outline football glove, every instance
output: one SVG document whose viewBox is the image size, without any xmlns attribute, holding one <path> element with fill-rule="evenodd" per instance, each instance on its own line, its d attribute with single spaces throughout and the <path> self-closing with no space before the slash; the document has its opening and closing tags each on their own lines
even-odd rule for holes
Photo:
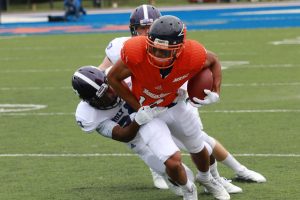
<svg viewBox="0 0 300 200">
<path fill-rule="evenodd" d="M 218 102 L 220 98 L 219 99 L 219 94 L 215 92 L 213 92 L 210 90 L 205 89 L 204 92 L 206 95 L 204 99 L 204 100 L 199 99 L 195 97 L 193 97 L 193 101 L 190 100 L 191 105 L 198 108 L 204 105 L 207 105 Z"/>
<path fill-rule="evenodd" d="M 149 106 L 144 106 L 139 109 L 134 118 L 137 124 L 141 125 L 145 124 L 149 122 L 154 118 L 166 110 L 168 109 L 165 107 L 156 107 L 152 108 Z"/>
</svg>

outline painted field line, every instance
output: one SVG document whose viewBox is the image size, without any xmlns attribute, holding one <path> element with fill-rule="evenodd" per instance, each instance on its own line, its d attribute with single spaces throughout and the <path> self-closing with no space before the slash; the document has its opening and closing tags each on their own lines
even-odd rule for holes
<svg viewBox="0 0 300 200">
<path fill-rule="evenodd" d="M 79 154 L 80 153 L 72 154 L 74 153 L 66 154 L 45 154 L 41 153 L 39 154 L 0 154 L 0 157 L 130 157 L 137 156 L 137 154 L 125 153 L 110 153 L 112 154 L 104 153 L 99 153 Z M 240 157 L 300 157 L 300 154 L 233 154 L 233 156 Z M 190 155 L 186 153 L 185 153 L 181 155 L 188 156 Z"/>
<path fill-rule="evenodd" d="M 76 48 L 76 46 L 65 45 L 67 46 L 62 46 L 56 47 L 58 46 L 53 47 L 45 46 L 46 47 L 38 46 L 32 46 L 14 47 L 2 47 L 1 46 L 0 51 L 8 51 L 8 50 L 12 51 L 16 50 L 17 51 L 24 51 L 29 50 L 27 51 L 32 51 L 37 50 L 35 51 L 46 50 L 55 50 L 53 51 L 62 50 L 69 50 L 73 48 Z M 95 47 L 87 46 L 80 46 L 81 49 L 97 49 L 98 51 L 99 46 Z M 19 38 L 19 36 L 13 36 L 1 37 L 0 35 L 0 39 L 4 39 Z M 106 48 L 106 45 L 100 45 L 100 47 Z M 23 35 L 23 37 L 26 37 L 26 35 Z M 243 44 L 242 42 L 241 44 Z"/>
<path fill-rule="evenodd" d="M 42 73 L 57 72 L 67 72 L 74 71 L 74 69 L 21 69 L 19 70 L 4 70 L 0 72 L 5 73 Z"/>
<path fill-rule="evenodd" d="M 300 109 L 271 109 L 269 110 L 218 110 L 206 111 L 202 110 L 201 113 L 300 113 Z M 75 115 L 75 113 L 71 112 L 62 112 L 44 113 L 39 113 L 21 112 L 0 112 L 0 116 L 58 116 Z"/>
<path fill-rule="evenodd" d="M 300 82 L 292 82 L 282 83 L 278 82 L 280 83 L 233 83 L 235 84 L 229 83 L 224 83 L 223 82 L 222 87 L 263 87 L 282 86 L 296 86 L 300 85 Z M 68 86 L 63 86 L 61 87 L 0 87 L 0 91 L 4 91 L 19 90 L 23 90 L 21 91 L 28 90 L 72 90 L 72 87 Z"/>
<path fill-rule="evenodd" d="M 299 67 L 299 64 L 249 64 L 249 62 L 247 61 L 223 61 L 222 63 L 222 67 L 223 69 L 234 68 L 250 68 L 248 69 L 257 68 L 288 68 Z M 15 69 L 4 69 L 0 72 L 5 73 L 40 73 L 59 72 L 66 72 L 73 71 L 75 70 L 71 68 L 67 69 L 56 68 L 58 69 Z"/>
<path fill-rule="evenodd" d="M 30 111 L 34 110 L 43 109 L 47 107 L 47 105 L 28 104 L 0 104 L 0 113 L 8 113 L 19 112 Z"/>
<path fill-rule="evenodd" d="M 242 83 L 231 84 L 229 83 L 225 84 L 227 83 L 222 84 L 222 87 L 250 87 L 248 86 L 252 87 L 256 87 L 269 86 L 296 86 L 300 85 L 300 82 L 291 82 L 287 83 L 250 83 L 246 84 Z"/>
<path fill-rule="evenodd" d="M 75 115 L 75 113 L 67 113 L 61 112 L 45 113 L 31 113 L 27 112 L 29 113 L 23 112 L 0 112 L 0 116 L 60 116 L 71 115 Z"/>
<path fill-rule="evenodd" d="M 293 113 L 298 112 L 296 113 L 300 112 L 300 109 L 271 109 L 267 110 L 222 110 L 206 111 L 199 111 L 202 113 Z"/>
<path fill-rule="evenodd" d="M 64 87 L 0 87 L 0 91 L 4 91 L 17 90 L 23 90 L 21 91 L 28 90 L 67 90 L 65 89 L 70 90 L 72 90 L 72 87 L 66 86 Z"/>
<path fill-rule="evenodd" d="M 252 64 L 245 64 L 241 65 L 233 65 L 229 67 L 226 68 L 245 68 L 249 69 L 258 68 L 288 68 L 299 67 L 299 64 L 295 65 L 297 64 L 265 64 L 267 65 L 261 64 L 254 65 Z"/>
</svg>

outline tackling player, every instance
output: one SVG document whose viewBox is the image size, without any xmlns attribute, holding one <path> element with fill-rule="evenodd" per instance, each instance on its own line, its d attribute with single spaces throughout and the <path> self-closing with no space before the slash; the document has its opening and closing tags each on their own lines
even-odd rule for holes
<svg viewBox="0 0 300 200">
<path fill-rule="evenodd" d="M 129 112 L 131 112 L 129 106 L 117 96 L 107 83 L 106 76 L 103 72 L 92 66 L 83 66 L 76 71 L 72 77 L 72 87 L 76 94 L 80 97 L 81 101 L 77 107 L 75 115 L 77 123 L 84 132 L 91 133 L 95 131 L 104 136 L 111 139 L 127 143 L 127 146 L 136 153 L 147 165 L 155 170 L 158 175 L 162 177 L 172 192 L 179 196 L 183 196 L 183 192 L 181 188 L 169 181 L 169 179 L 165 171 L 166 169 L 162 161 L 155 156 L 143 139 L 143 134 L 156 138 L 154 142 L 162 144 L 161 140 L 166 141 L 165 137 L 157 137 L 156 134 L 171 134 L 165 132 L 163 127 L 156 124 L 156 120 L 151 120 L 165 110 L 157 107 L 153 108 L 145 107 L 140 108 L 136 115 L 130 117 Z M 194 181 L 193 173 L 188 167 L 183 164 L 183 165 L 190 181 Z M 173 136 L 174 143 L 181 149 L 185 150 L 184 145 Z M 180 91 L 181 96 L 177 101 L 183 101 L 186 99 L 185 92 Z M 146 128 L 142 128 L 140 132 L 138 132 L 140 126 L 147 123 Z M 212 150 L 206 142 L 205 144 L 211 154 Z M 126 84 L 130 85 L 130 79 L 127 79 Z"/>
<path fill-rule="evenodd" d="M 128 105 L 121 99 L 117 95 L 107 83 L 106 76 L 104 72 L 93 66 L 83 66 L 76 71 L 72 77 L 72 86 L 75 93 L 79 96 L 81 100 L 76 109 L 75 116 L 77 123 L 84 132 L 91 133 L 95 131 L 104 136 L 117 141 L 126 142 L 128 147 L 137 154 L 145 163 L 159 174 L 164 180 L 170 189 L 177 195 L 183 196 L 181 188 L 171 183 L 165 171 L 166 169 L 162 161 L 163 158 L 158 158 L 149 147 L 153 146 L 153 144 L 148 144 L 144 142 L 144 138 L 147 137 L 149 143 L 156 143 L 162 149 L 170 148 L 164 152 L 171 154 L 177 150 L 177 146 L 183 146 L 179 143 L 168 145 L 163 145 L 164 141 L 172 140 L 167 128 L 159 125 L 161 124 L 158 119 L 151 120 L 165 110 L 160 108 L 141 107 L 136 114 L 128 115 L 133 112 Z M 184 169 L 189 179 L 193 182 L 194 180 L 193 172 L 183 164 Z M 162 133 L 164 133 L 164 137 L 158 136 Z"/>
</svg>

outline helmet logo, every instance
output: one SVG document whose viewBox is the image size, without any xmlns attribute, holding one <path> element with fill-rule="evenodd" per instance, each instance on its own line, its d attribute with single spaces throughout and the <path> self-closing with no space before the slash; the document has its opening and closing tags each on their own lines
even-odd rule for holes
<svg viewBox="0 0 300 200">
<path fill-rule="evenodd" d="M 181 32 L 177 35 L 179 36 L 183 36 L 184 35 L 184 31 L 185 27 L 184 24 L 183 24 Z"/>
</svg>

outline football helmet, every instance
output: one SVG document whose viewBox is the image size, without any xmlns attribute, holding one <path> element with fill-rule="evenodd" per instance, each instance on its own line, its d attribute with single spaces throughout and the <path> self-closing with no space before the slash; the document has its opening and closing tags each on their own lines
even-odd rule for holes
<svg viewBox="0 0 300 200">
<path fill-rule="evenodd" d="M 110 86 L 108 85 L 106 76 L 104 72 L 93 66 L 83 66 L 76 71 L 72 77 L 72 85 L 73 89 L 78 96 L 83 100 L 90 104 L 91 106 L 101 110 L 105 110 L 113 108 L 119 105 L 121 100 Z"/>
<path fill-rule="evenodd" d="M 141 26 L 145 27 L 147 26 L 149 27 L 155 20 L 161 16 L 161 14 L 159 10 L 153 6 L 151 5 L 144 5 L 146 4 L 139 6 L 131 13 L 130 20 L 130 26 L 129 24 L 130 31 L 132 36 L 137 36 L 138 34 L 136 30 L 137 28 Z"/>
<path fill-rule="evenodd" d="M 185 30 L 185 26 L 182 21 L 178 18 L 170 15 L 166 15 L 161 17 L 154 22 L 151 26 L 148 34 L 147 41 L 147 56 L 150 63 L 154 66 L 158 68 L 163 69 L 171 67 L 175 61 L 177 57 L 181 54 L 183 47 L 185 36 L 186 31 Z"/>
</svg>

